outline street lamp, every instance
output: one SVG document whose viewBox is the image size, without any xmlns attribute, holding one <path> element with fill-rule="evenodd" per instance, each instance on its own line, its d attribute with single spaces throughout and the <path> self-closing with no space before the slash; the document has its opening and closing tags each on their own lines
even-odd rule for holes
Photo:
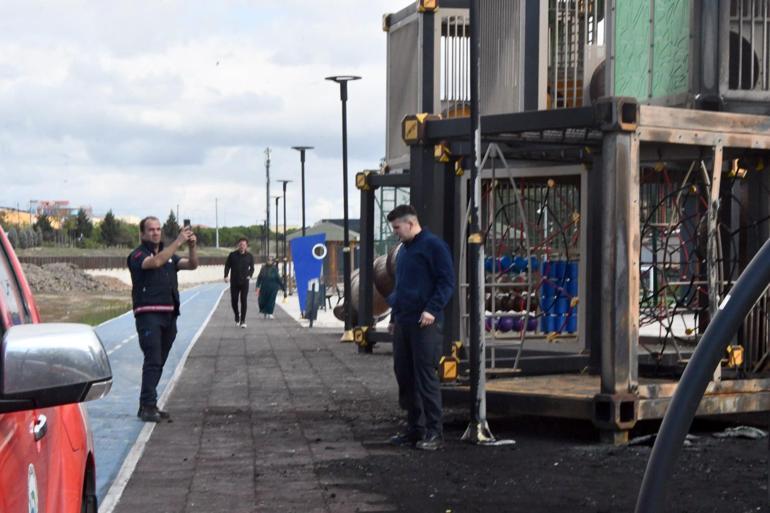
<svg viewBox="0 0 770 513">
<path fill-rule="evenodd" d="M 347 161 L 347 113 L 346 106 L 348 94 L 347 91 L 347 83 L 350 81 L 358 80 L 362 77 L 349 75 L 334 76 L 326 77 L 326 79 L 339 84 L 340 88 L 340 96 L 342 107 L 342 140 L 343 162 L 343 203 L 344 225 L 343 257 L 344 293 L 345 330 L 342 337 L 341 341 L 346 342 L 354 342 L 352 330 L 351 315 L 351 271 L 348 212 Z"/>
<path fill-rule="evenodd" d="M 286 233 L 286 190 L 288 182 L 289 184 L 293 180 L 276 180 L 283 184 L 283 213 L 284 214 L 283 221 L 283 272 L 284 296 L 285 300 L 287 296 L 286 286 L 287 288 L 287 268 Z"/>
<path fill-rule="evenodd" d="M 273 197 L 275 201 L 275 256 L 277 260 L 278 254 L 278 247 L 279 249 L 278 240 L 279 239 L 278 232 L 279 229 L 278 224 L 278 204 L 281 197 L 277 195 Z"/>
<path fill-rule="evenodd" d="M 301 166 L 301 188 L 302 229 L 302 236 L 304 237 L 306 234 L 305 209 L 305 154 L 306 150 L 310 150 L 314 148 L 311 146 L 294 146 L 291 148 L 300 152 Z"/>
</svg>

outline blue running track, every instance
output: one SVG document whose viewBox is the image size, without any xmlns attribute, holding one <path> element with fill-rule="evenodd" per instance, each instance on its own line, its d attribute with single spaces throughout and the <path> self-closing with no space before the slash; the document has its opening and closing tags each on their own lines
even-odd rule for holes
<svg viewBox="0 0 770 513">
<path fill-rule="evenodd" d="M 94 439 L 96 457 L 97 493 L 100 504 L 120 469 L 122 464 L 135 442 L 144 424 L 137 418 L 138 400 L 141 381 L 142 355 L 137 339 L 133 315 L 129 312 L 95 327 L 109 356 L 113 374 L 112 390 L 106 398 L 86 404 Z M 165 367 L 157 393 L 161 397 L 191 343 L 228 285 L 224 283 L 211 283 L 186 290 L 181 293 L 181 315 L 177 321 L 178 333 Z"/>
</svg>

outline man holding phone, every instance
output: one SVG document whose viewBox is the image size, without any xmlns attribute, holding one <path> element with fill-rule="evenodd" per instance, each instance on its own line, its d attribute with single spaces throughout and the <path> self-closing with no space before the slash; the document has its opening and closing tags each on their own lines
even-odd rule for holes
<svg viewBox="0 0 770 513">
<path fill-rule="evenodd" d="M 407 412 L 407 429 L 389 439 L 392 444 L 402 446 L 413 446 L 421 450 L 438 450 L 442 444 L 442 412 L 441 395 L 437 369 L 442 350 L 443 335 L 442 331 L 443 311 L 454 293 L 455 282 L 452 258 L 447 243 L 420 226 L 416 211 L 411 205 L 399 205 L 388 214 L 387 218 L 394 233 L 402 243 L 396 258 L 396 277 L 394 291 L 387 299 L 392 309 L 392 323 L 388 329 L 394 334 L 393 345 L 394 369 L 398 385 L 401 405 Z"/>
<path fill-rule="evenodd" d="M 139 343 L 144 355 L 138 417 L 144 422 L 157 422 L 169 418 L 169 414 L 157 408 L 157 386 L 177 332 L 176 319 L 180 313 L 180 303 L 177 278 L 178 270 L 195 270 L 198 265 L 196 238 L 187 221 L 175 240 L 165 247 L 162 241 L 161 223 L 157 217 L 147 216 L 139 224 L 141 243 L 126 259 L 132 280 L 132 303 Z M 188 246 L 188 258 L 177 256 L 176 252 L 185 242 Z"/>
</svg>

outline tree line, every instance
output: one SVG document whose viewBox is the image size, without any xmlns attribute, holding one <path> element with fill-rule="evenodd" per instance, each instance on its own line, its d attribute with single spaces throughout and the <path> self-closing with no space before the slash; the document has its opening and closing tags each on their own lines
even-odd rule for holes
<svg viewBox="0 0 770 513">
<path fill-rule="evenodd" d="M 21 249 L 46 245 L 60 245 L 87 248 L 118 247 L 132 247 L 140 242 L 138 225 L 126 222 L 116 218 L 111 210 L 107 212 L 101 223 L 95 224 L 83 208 L 75 214 L 61 219 L 60 228 L 54 228 L 54 224 L 48 216 L 40 214 L 34 224 L 21 227 L 8 222 L 5 216 L 0 213 L 0 224 L 6 232 L 13 246 Z M 223 227 L 219 229 L 219 247 L 234 247 L 242 236 L 249 240 L 252 253 L 258 254 L 262 253 L 262 241 L 265 235 L 264 226 L 250 225 L 252 226 Z M 193 225 L 200 246 L 216 246 L 216 228 Z M 181 228 L 172 209 L 162 227 L 164 239 L 168 242 L 175 238 Z M 274 241 L 275 233 L 268 230 L 268 236 Z"/>
</svg>

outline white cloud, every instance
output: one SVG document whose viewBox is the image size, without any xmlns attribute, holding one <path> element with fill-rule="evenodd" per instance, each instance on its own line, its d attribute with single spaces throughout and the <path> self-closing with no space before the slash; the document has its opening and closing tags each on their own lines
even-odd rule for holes
<svg viewBox="0 0 770 513">
<path fill-rule="evenodd" d="M 27 204 L 30 199 L 69 199 L 74 204 L 92 204 L 98 214 L 112 208 L 117 214 L 141 216 L 151 212 L 163 216 L 177 205 L 198 222 L 214 225 L 214 197 L 222 207 L 219 224 L 250 224 L 265 217 L 264 147 L 274 148 L 272 177 L 293 179 L 287 190 L 288 224 L 300 224 L 299 156 L 290 146 L 304 143 L 317 147 L 307 155 L 307 216 L 309 224 L 323 217 L 342 217 L 341 136 L 339 89 L 323 77 L 337 73 L 357 73 L 365 79 L 351 84 L 348 106 L 350 217 L 358 216 L 358 195 L 352 183 L 356 170 L 375 167 L 384 152 L 385 35 L 381 30 L 381 14 L 398 10 L 408 3 L 390 0 L 322 2 L 279 0 L 213 2 L 172 0 L 153 2 L 70 0 L 57 2 L 7 0 L 0 26 L 0 173 L 5 186 L 0 190 L 0 205 Z"/>
</svg>

